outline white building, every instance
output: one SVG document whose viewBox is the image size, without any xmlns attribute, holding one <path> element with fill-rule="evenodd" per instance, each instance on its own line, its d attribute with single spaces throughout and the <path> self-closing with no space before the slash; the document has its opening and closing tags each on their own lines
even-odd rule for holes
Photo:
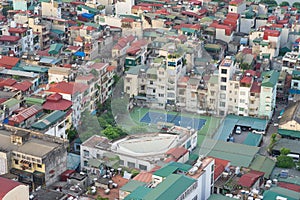
<svg viewBox="0 0 300 200">
<path fill-rule="evenodd" d="M 190 151 L 196 147 L 197 143 L 197 131 L 187 129 L 176 126 L 170 129 L 169 128 L 169 133 L 151 133 L 132 135 L 122 139 L 112 142 L 106 138 L 99 136 L 93 136 L 86 141 L 81 145 L 81 166 L 83 170 L 90 170 L 94 168 L 99 168 L 99 166 L 93 166 L 93 160 L 101 160 L 110 155 L 114 155 L 119 157 L 118 164 L 130 168 L 136 168 L 142 170 L 149 170 L 153 168 L 156 164 L 158 162 L 165 159 L 165 153 L 170 149 L 176 147 L 183 147 Z"/>
<path fill-rule="evenodd" d="M 135 6 L 135 0 L 118 0 L 115 4 L 115 13 L 117 16 L 122 15 L 130 15 L 131 13 L 131 9 L 134 4 Z"/>
</svg>

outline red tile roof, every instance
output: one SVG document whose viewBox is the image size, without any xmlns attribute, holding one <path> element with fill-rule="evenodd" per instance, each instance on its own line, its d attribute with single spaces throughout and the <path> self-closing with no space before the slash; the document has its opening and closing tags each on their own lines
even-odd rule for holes
<svg viewBox="0 0 300 200">
<path fill-rule="evenodd" d="M 0 177 L 0 199 L 3 199 L 7 194 L 9 192 L 15 188 L 21 185 L 24 185 L 20 183 L 19 182 L 4 178 Z"/>
<path fill-rule="evenodd" d="M 123 22 L 126 23 L 130 23 L 134 22 L 134 19 L 130 18 L 125 18 L 121 19 L 122 24 Z"/>
<path fill-rule="evenodd" d="M 28 81 L 22 81 L 24 82 L 14 83 L 16 84 L 12 85 L 12 89 L 13 88 L 17 90 L 24 91 L 22 92 L 28 91 L 33 84 L 32 82 Z"/>
<path fill-rule="evenodd" d="M 104 68 L 109 64 L 105 63 L 95 63 L 92 65 L 88 66 L 88 68 L 95 69 L 99 69 L 100 70 Z"/>
<path fill-rule="evenodd" d="M 20 58 L 13 57 L 9 56 L 5 56 L 3 54 L 0 58 L 0 67 L 5 67 L 6 69 L 10 69 L 17 65 L 17 64 L 20 60 Z"/>
<path fill-rule="evenodd" d="M 287 188 L 286 189 L 294 191 L 300 193 L 300 185 L 293 184 L 289 183 L 282 182 L 278 182 L 278 186 L 283 188 Z"/>
<path fill-rule="evenodd" d="M 237 5 L 242 3 L 244 1 L 242 0 L 232 0 L 234 1 L 230 1 L 229 4 L 230 5 Z"/>
<path fill-rule="evenodd" d="M 213 27 L 217 29 L 225 29 L 225 35 L 229 36 L 230 35 L 232 34 L 234 27 L 230 26 L 231 25 L 220 24 L 216 22 L 213 23 L 209 26 L 212 27 Z"/>
<path fill-rule="evenodd" d="M 114 66 L 108 66 L 107 69 L 107 71 L 111 72 L 112 71 L 113 71 L 118 67 Z"/>
<path fill-rule="evenodd" d="M 21 39 L 21 38 L 17 36 L 13 36 L 3 35 L 1 36 L 0 37 L 0 41 L 9 42 L 15 42 Z"/>
<path fill-rule="evenodd" d="M 8 31 L 10 33 L 22 33 L 26 32 L 26 29 L 24 28 L 9 28 Z"/>
<path fill-rule="evenodd" d="M 244 187 L 250 188 L 251 187 L 257 182 L 260 177 L 264 176 L 264 172 L 261 172 L 253 170 L 249 172 L 241 176 L 242 177 L 238 180 L 238 184 Z"/>
<path fill-rule="evenodd" d="M 240 83 L 247 84 L 251 84 L 252 80 L 252 77 L 246 76 L 244 76 L 240 81 Z"/>
<path fill-rule="evenodd" d="M 275 23 L 277 21 L 277 17 L 273 15 L 268 17 L 268 22 L 270 22 L 275 20 Z"/>
<path fill-rule="evenodd" d="M 50 95 L 46 98 L 46 100 L 53 101 L 60 101 L 58 100 L 62 99 L 62 95 L 58 94 L 59 93 L 55 93 Z"/>
<path fill-rule="evenodd" d="M 88 88 L 89 87 L 85 84 L 81 83 L 69 82 L 63 82 L 65 81 L 57 83 L 51 84 L 50 83 L 50 87 L 48 91 L 48 92 L 64 94 L 75 94 L 77 92 L 83 92 L 87 90 Z"/>
<path fill-rule="evenodd" d="M 132 35 L 129 36 L 120 38 L 118 41 L 118 42 L 113 48 L 113 49 L 117 49 L 119 50 L 123 49 L 126 45 L 132 43 L 135 39 L 136 38 Z"/>
<path fill-rule="evenodd" d="M 261 84 L 257 82 L 253 82 L 250 90 L 251 93 L 260 93 L 261 91 Z"/>
<path fill-rule="evenodd" d="M 1 104 L 8 100 L 7 98 L 0 98 L 0 104 Z"/>
<path fill-rule="evenodd" d="M 230 161 L 217 158 L 213 157 L 212 157 L 215 161 L 214 179 L 215 180 L 217 180 L 224 171 L 226 167 L 229 167 L 230 163 Z"/>
<path fill-rule="evenodd" d="M 183 147 L 174 147 L 176 148 L 172 148 L 167 151 L 166 154 L 168 156 L 170 155 L 177 160 L 183 156 L 187 153 L 188 153 L 188 150 Z"/>
<path fill-rule="evenodd" d="M 31 118 L 32 117 L 42 111 L 42 108 L 40 106 L 34 105 L 30 107 L 23 110 L 18 114 L 10 118 L 9 119 L 9 123 L 10 125 L 19 124 L 26 120 L 27 119 Z"/>
<path fill-rule="evenodd" d="M 138 175 L 133 178 L 133 180 L 139 181 L 141 182 L 150 183 L 152 180 L 152 173 L 143 171 L 141 171 Z"/>
<path fill-rule="evenodd" d="M 42 105 L 44 106 L 42 106 L 44 110 L 52 110 L 50 111 L 59 110 L 64 111 L 68 109 L 72 106 L 72 102 L 68 100 L 63 99 L 55 100 L 57 101 L 49 100 L 47 97 L 47 101 Z"/>
<path fill-rule="evenodd" d="M 266 40 L 268 40 L 269 35 L 270 36 L 275 37 L 279 37 L 280 35 L 280 31 L 276 30 L 272 30 L 268 29 L 264 31 L 264 35 L 263 39 Z"/>
<path fill-rule="evenodd" d="M 16 80 L 8 78 L 9 79 L 2 80 L 0 83 L 0 87 L 7 86 L 11 86 L 15 84 L 16 82 Z"/>
</svg>

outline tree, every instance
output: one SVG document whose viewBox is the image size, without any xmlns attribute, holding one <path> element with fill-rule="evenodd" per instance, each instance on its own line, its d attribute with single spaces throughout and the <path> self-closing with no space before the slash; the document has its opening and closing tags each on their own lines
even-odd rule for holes
<svg viewBox="0 0 300 200">
<path fill-rule="evenodd" d="M 126 134 L 122 129 L 118 127 L 114 127 L 110 125 L 109 125 L 102 131 L 102 135 L 103 133 L 107 138 L 112 139 L 116 139 L 122 136 L 126 135 Z"/>
<path fill-rule="evenodd" d="M 290 149 L 286 148 L 281 148 L 280 151 L 280 155 L 286 156 L 287 155 L 290 153 Z"/>
<path fill-rule="evenodd" d="M 274 133 L 271 135 L 270 142 L 270 143 L 268 147 L 268 152 L 271 153 L 274 146 L 277 141 L 277 135 L 278 134 Z"/>
<path fill-rule="evenodd" d="M 279 6 L 283 7 L 284 6 L 290 6 L 289 2 L 285 1 L 283 1 Z"/>
<path fill-rule="evenodd" d="M 241 69 L 246 70 L 250 69 L 250 65 L 247 63 L 243 63 L 241 64 L 240 65 Z"/>
<path fill-rule="evenodd" d="M 300 10 L 300 2 L 296 2 L 291 5 L 299 10 Z"/>
<path fill-rule="evenodd" d="M 67 132 L 67 136 L 69 141 L 73 141 L 76 137 L 78 135 L 77 130 L 72 127 L 65 132 Z"/>
<path fill-rule="evenodd" d="M 295 167 L 295 162 L 294 164 L 293 158 L 289 157 L 285 155 L 281 155 L 277 157 L 277 159 L 276 166 L 282 168 L 291 168 Z"/>
<path fill-rule="evenodd" d="M 98 195 L 96 199 L 97 200 L 110 200 L 108 198 L 104 198 L 99 195 Z"/>
</svg>

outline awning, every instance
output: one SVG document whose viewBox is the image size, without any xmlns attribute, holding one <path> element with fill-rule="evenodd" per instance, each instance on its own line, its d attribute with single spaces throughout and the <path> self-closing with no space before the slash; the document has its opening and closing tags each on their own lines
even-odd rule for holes
<svg viewBox="0 0 300 200">
<path fill-rule="evenodd" d="M 88 13 L 84 13 L 83 12 L 82 17 L 86 18 L 91 19 L 94 17 L 94 14 Z"/>
<path fill-rule="evenodd" d="M 85 53 L 81 51 L 78 51 L 73 55 L 81 57 L 85 57 Z"/>
</svg>

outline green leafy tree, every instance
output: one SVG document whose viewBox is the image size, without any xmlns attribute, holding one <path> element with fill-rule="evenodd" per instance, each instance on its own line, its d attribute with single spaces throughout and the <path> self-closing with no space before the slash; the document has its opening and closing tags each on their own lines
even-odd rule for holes
<svg viewBox="0 0 300 200">
<path fill-rule="evenodd" d="M 296 2 L 291 5 L 299 10 L 300 10 L 300 2 Z"/>
<path fill-rule="evenodd" d="M 285 156 L 289 154 L 290 153 L 290 149 L 286 148 L 281 148 L 280 151 L 280 155 L 284 155 Z"/>
<path fill-rule="evenodd" d="M 126 135 L 126 134 L 122 129 L 118 127 L 114 127 L 110 125 L 109 125 L 102 131 L 102 135 L 103 133 L 107 138 L 112 139 L 116 139 L 122 136 Z"/>
<path fill-rule="evenodd" d="M 65 132 L 67 132 L 67 136 L 69 141 L 73 141 L 77 136 L 78 134 L 76 130 L 77 129 L 75 129 L 72 127 Z"/>
<path fill-rule="evenodd" d="M 285 155 L 281 155 L 277 157 L 277 161 L 276 166 L 282 168 L 291 168 L 295 167 L 295 162 L 294 164 L 293 158 L 289 157 Z"/>
<path fill-rule="evenodd" d="M 285 1 L 283 1 L 279 6 L 283 7 L 284 6 L 290 6 L 289 2 Z"/>
<path fill-rule="evenodd" d="M 97 200 L 110 200 L 108 198 L 104 198 L 99 195 L 98 195 L 96 199 Z"/>
<path fill-rule="evenodd" d="M 240 65 L 241 69 L 246 70 L 250 69 L 251 66 L 247 63 L 243 63 Z"/>
</svg>

